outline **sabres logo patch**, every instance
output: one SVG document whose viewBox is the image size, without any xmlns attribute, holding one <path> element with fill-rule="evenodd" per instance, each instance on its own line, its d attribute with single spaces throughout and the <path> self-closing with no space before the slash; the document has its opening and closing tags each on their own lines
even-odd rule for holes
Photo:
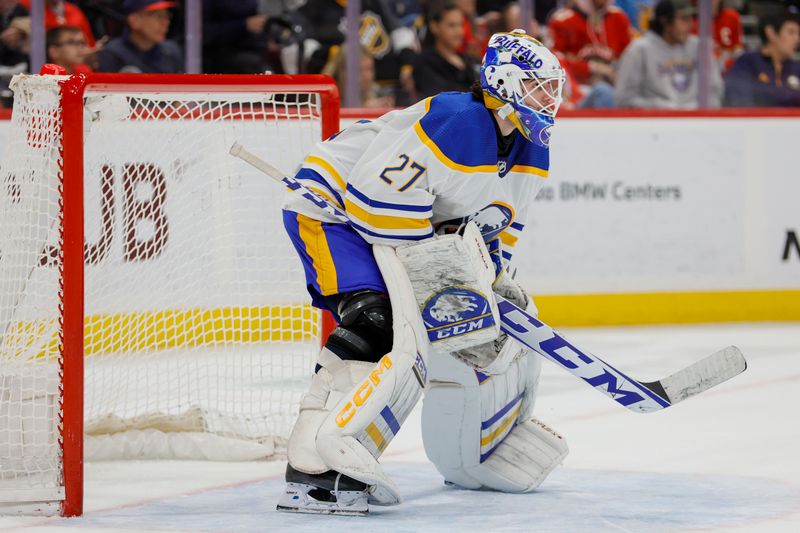
<svg viewBox="0 0 800 533">
<path fill-rule="evenodd" d="M 488 242 L 494 239 L 512 223 L 514 219 L 514 214 L 510 206 L 499 202 L 495 202 L 485 207 L 475 214 L 468 218 L 469 220 L 475 222 L 484 238 L 484 241 Z"/>
<path fill-rule="evenodd" d="M 448 287 L 432 296 L 423 306 L 422 315 L 431 342 L 435 342 L 495 326 L 490 305 L 486 297 L 477 291 L 462 287 Z"/>
</svg>

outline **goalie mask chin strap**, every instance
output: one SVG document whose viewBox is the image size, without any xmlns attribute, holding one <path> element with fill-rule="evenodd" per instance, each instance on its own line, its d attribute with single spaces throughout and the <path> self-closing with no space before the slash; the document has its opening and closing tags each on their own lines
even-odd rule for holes
<svg viewBox="0 0 800 533">
<path fill-rule="evenodd" d="M 499 116 L 503 119 L 508 119 L 508 118 L 514 111 L 514 107 L 510 104 L 505 104 L 505 105 L 498 109 L 497 110 Z"/>
</svg>

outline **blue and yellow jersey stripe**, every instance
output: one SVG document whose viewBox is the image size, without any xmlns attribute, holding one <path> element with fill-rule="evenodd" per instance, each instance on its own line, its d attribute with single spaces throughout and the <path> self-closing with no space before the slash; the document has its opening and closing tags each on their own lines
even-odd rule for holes
<svg viewBox="0 0 800 533">
<path fill-rule="evenodd" d="M 317 288 L 322 295 L 335 294 L 339 292 L 336 266 L 323 227 L 323 222 L 297 213 L 296 218 L 298 234 L 305 246 L 305 251 L 309 258 L 314 270 Z"/>
<path fill-rule="evenodd" d="M 320 174 L 331 178 L 338 187 L 338 191 L 344 191 L 346 187 L 346 182 L 339 171 L 335 168 L 333 164 L 321 157 L 312 155 L 307 157 L 303 162 L 303 166 L 314 168 Z"/>
<path fill-rule="evenodd" d="M 547 178 L 550 172 L 546 169 L 533 166 L 518 164 L 514 164 L 511 168 L 509 172 L 513 172 L 527 174 L 535 175 L 543 178 Z"/>
<path fill-rule="evenodd" d="M 432 214 L 432 204 L 418 205 L 410 203 L 396 203 L 373 199 L 349 183 L 346 190 L 345 203 L 346 211 L 353 227 L 358 231 L 370 237 L 369 241 L 374 243 L 377 238 L 385 241 L 408 240 L 418 240 L 433 236 L 433 228 L 430 221 Z"/>
<path fill-rule="evenodd" d="M 499 237 L 504 246 L 509 247 L 514 247 L 518 240 L 518 236 L 513 235 L 505 229 L 504 231 L 499 234 Z"/>
<path fill-rule="evenodd" d="M 340 193 L 320 174 L 312 168 L 302 167 L 294 177 L 305 186 L 340 208 L 343 208 L 344 202 Z"/>
<path fill-rule="evenodd" d="M 517 222 L 512 222 L 504 231 L 499 234 L 499 238 L 503 245 L 501 251 L 502 260 L 507 264 L 511 261 L 513 254 L 513 250 L 517 243 L 525 226 L 524 224 Z"/>
</svg>

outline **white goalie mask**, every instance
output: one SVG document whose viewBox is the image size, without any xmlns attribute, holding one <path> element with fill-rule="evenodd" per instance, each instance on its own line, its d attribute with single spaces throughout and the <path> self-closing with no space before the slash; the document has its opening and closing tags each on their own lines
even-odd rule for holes
<svg viewBox="0 0 800 533">
<path fill-rule="evenodd" d="M 515 30 L 511 32 L 494 34 L 490 40 L 481 68 L 481 83 L 486 104 L 490 109 L 497 109 L 501 117 L 509 119 L 526 138 L 543 146 L 548 146 L 550 133 L 556 115 L 562 101 L 562 93 L 565 80 L 565 72 L 556 56 L 541 43 L 521 30 Z"/>
</svg>

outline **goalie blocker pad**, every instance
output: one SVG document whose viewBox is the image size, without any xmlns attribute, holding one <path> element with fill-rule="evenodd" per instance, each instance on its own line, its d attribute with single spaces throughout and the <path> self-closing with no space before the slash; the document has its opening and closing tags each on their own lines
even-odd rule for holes
<svg viewBox="0 0 800 533">
<path fill-rule="evenodd" d="M 459 350 L 452 353 L 454 357 L 486 374 L 503 374 L 511 363 L 523 353 L 528 352 L 528 348 L 501 331 L 498 337 L 493 341 Z M 499 294 L 534 316 L 538 316 L 538 311 L 532 299 L 510 276 L 506 270 L 502 270 L 493 284 L 492 288 L 495 295 Z"/>
<path fill-rule="evenodd" d="M 524 354 L 516 358 L 503 373 L 491 376 L 478 372 L 456 359 L 433 354 L 428 368 L 430 380 L 423 404 L 422 419 L 422 432 L 424 447 L 428 457 L 448 482 L 467 489 L 486 489 L 515 493 L 531 491 L 538 487 L 551 471 L 562 462 L 568 451 L 565 440 L 555 432 L 530 416 L 534 405 L 541 365 L 541 358 Z"/>
<path fill-rule="evenodd" d="M 499 314 L 492 287 L 495 276 L 494 267 L 479 230 L 473 222 L 465 226 L 463 235 L 456 234 L 441 236 L 397 248 L 396 253 L 413 288 L 413 296 L 420 310 L 429 342 L 436 353 L 448 353 L 495 340 L 499 333 Z"/>
</svg>

